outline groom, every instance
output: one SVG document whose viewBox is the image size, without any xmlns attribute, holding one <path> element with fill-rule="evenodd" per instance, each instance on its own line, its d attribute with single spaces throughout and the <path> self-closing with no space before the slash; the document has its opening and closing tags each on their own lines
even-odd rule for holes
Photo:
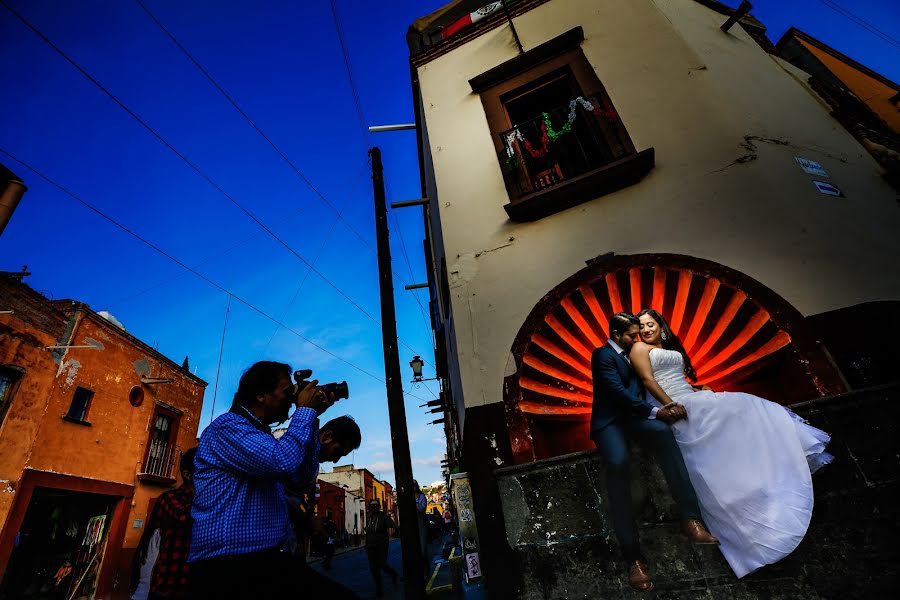
<svg viewBox="0 0 900 600">
<path fill-rule="evenodd" d="M 715 544 L 719 542 L 702 526 L 697 499 L 681 454 L 669 424 L 687 416 L 683 406 L 673 403 L 660 408 L 651 406 L 645 399 L 644 387 L 629 363 L 628 354 L 639 335 L 639 320 L 629 313 L 621 312 L 612 316 L 609 323 L 609 342 L 596 350 L 592 354 L 593 400 L 591 420 L 591 437 L 605 458 L 610 517 L 627 565 L 629 585 L 637 591 L 648 591 L 654 587 L 641 553 L 637 526 L 632 506 L 628 441 L 633 439 L 653 452 L 663 472 L 684 523 L 684 531 L 694 544 Z"/>
</svg>

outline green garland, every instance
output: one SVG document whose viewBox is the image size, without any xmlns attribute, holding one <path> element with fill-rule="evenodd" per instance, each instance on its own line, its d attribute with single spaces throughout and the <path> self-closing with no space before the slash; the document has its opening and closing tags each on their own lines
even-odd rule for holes
<svg viewBox="0 0 900 600">
<path fill-rule="evenodd" d="M 571 131 L 574 119 L 566 122 L 558 132 L 554 130 L 549 116 L 547 112 L 543 112 L 542 115 L 544 124 L 546 125 L 548 138 L 552 141 L 554 141 Z"/>
</svg>

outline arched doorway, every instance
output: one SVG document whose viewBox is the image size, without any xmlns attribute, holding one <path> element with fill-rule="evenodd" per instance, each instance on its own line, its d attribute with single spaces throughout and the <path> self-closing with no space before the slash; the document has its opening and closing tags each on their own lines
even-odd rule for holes
<svg viewBox="0 0 900 600">
<path fill-rule="evenodd" d="M 601 257 L 553 289 L 534 307 L 519 332 L 511 349 L 516 371 L 505 379 L 504 392 L 514 459 L 517 463 L 593 448 L 587 433 L 592 401 L 591 353 L 607 341 L 608 317 L 622 310 L 634 313 L 649 306 L 660 311 L 683 342 L 698 373 L 698 382 L 719 390 L 751 392 L 784 405 L 846 390 L 841 377 L 819 341 L 811 334 L 803 316 L 775 292 L 742 273 L 710 261 L 669 253 Z"/>
</svg>

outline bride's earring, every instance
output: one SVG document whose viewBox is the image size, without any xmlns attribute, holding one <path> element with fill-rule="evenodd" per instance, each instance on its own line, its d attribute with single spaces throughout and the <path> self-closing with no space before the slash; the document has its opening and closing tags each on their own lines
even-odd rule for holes
<svg viewBox="0 0 900 600">
<path fill-rule="evenodd" d="M 667 335 L 665 332 L 661 332 L 661 339 L 664 341 L 666 341 L 668 336 Z"/>
</svg>

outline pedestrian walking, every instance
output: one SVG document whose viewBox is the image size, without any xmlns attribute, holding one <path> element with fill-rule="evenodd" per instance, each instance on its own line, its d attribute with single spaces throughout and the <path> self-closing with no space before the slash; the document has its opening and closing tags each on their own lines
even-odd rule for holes
<svg viewBox="0 0 900 600">
<path fill-rule="evenodd" d="M 332 570 L 332 562 L 335 552 L 335 546 L 337 534 L 337 528 L 331 518 L 327 516 L 323 524 L 323 530 L 326 537 L 322 567 L 327 570 Z"/>
<path fill-rule="evenodd" d="M 154 600 L 188 598 L 188 577 L 189 567 L 187 559 L 190 545 L 192 524 L 191 509 L 194 496 L 194 459 L 197 448 L 191 448 L 183 453 L 178 466 L 182 476 L 182 485 L 175 489 L 167 491 L 160 495 L 148 520 L 142 537 L 138 544 L 133 565 L 132 600 Z"/>
<path fill-rule="evenodd" d="M 365 543 L 369 566 L 376 588 L 376 597 L 380 598 L 384 596 L 381 571 L 390 575 L 395 586 L 398 582 L 398 572 L 387 563 L 387 558 L 390 539 L 390 531 L 399 529 L 390 516 L 381 511 L 380 502 L 376 499 L 372 499 L 369 503 L 369 511 L 365 529 L 366 539 Z"/>
</svg>

